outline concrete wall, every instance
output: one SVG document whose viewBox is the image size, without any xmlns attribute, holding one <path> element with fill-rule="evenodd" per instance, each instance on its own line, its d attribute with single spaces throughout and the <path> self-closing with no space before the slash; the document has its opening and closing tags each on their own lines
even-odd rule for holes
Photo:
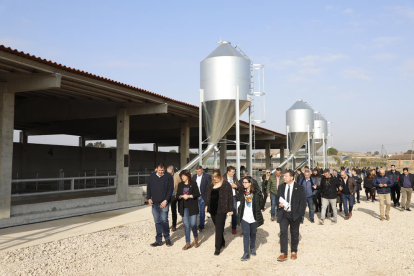
<svg viewBox="0 0 414 276">
<path fill-rule="evenodd" d="M 26 169 L 22 168 L 22 143 L 14 143 L 13 166 L 13 178 L 17 178 L 18 173 L 20 178 L 35 178 L 38 172 L 40 177 L 57 177 L 59 169 L 63 169 L 66 176 L 77 176 L 80 172 L 87 171 L 91 172 L 95 170 L 100 171 L 113 171 L 115 174 L 116 166 L 116 149 L 84 147 L 84 158 L 82 163 L 81 158 L 82 148 L 74 146 L 63 146 L 35 144 L 27 144 L 27 165 Z M 130 150 L 130 172 L 143 171 L 146 169 L 152 171 L 155 167 L 156 163 L 162 162 L 166 165 L 173 165 L 179 169 L 180 156 L 179 153 L 159 152 Z"/>
</svg>

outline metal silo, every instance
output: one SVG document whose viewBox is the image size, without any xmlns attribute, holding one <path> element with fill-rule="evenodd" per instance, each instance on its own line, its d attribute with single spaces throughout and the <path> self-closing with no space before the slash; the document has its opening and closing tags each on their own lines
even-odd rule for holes
<svg viewBox="0 0 414 276">
<path fill-rule="evenodd" d="M 232 126 L 236 121 L 236 132 L 238 123 L 236 118 L 244 112 L 250 105 L 250 98 L 249 100 L 251 77 L 251 61 L 232 46 L 230 42 L 224 41 L 220 41 L 219 46 L 200 63 L 200 104 L 202 107 L 202 116 L 204 123 L 208 146 L 206 150 L 202 153 L 202 159 L 205 160 L 217 149 L 216 145 Z M 197 157 L 188 164 L 183 169 L 190 169 L 199 163 L 201 157 Z M 238 109 L 238 113 L 236 116 L 236 109 Z"/>
</svg>

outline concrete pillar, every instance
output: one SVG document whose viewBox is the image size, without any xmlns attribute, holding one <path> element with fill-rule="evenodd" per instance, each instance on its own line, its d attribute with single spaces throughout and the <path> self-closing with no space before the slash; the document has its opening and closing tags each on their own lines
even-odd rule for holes
<svg viewBox="0 0 414 276">
<path fill-rule="evenodd" d="M 0 218 L 10 218 L 11 200 L 11 186 L 12 174 L 13 152 L 13 141 L 14 121 L 15 99 L 15 94 L 7 91 L 7 82 L 0 82 Z"/>
<path fill-rule="evenodd" d="M 270 147 L 270 141 L 265 141 L 265 155 L 266 165 L 265 169 L 269 169 L 271 168 L 271 164 L 270 153 L 271 152 Z"/>
<path fill-rule="evenodd" d="M 35 176 L 29 175 L 27 173 L 27 156 L 28 148 L 27 150 L 28 136 L 26 132 L 27 131 L 21 131 L 19 134 L 19 141 L 22 145 L 21 146 L 21 162 L 19 178 L 32 178 Z M 26 185 L 24 182 L 21 186 L 21 187 L 24 191 L 26 189 Z"/>
<path fill-rule="evenodd" d="M 251 160 L 252 161 L 251 157 L 252 153 L 250 149 L 250 146 L 248 145 L 246 145 L 246 167 L 248 171 L 251 171 L 252 169 L 252 164 Z"/>
<path fill-rule="evenodd" d="M 284 146 L 282 143 L 279 148 L 280 150 L 280 163 L 282 163 L 285 159 L 285 151 Z"/>
<path fill-rule="evenodd" d="M 224 142 L 222 144 L 221 142 L 220 151 L 220 170 L 223 175 L 226 171 L 227 163 L 226 165 L 227 149 L 227 143 L 224 141 L 228 138 L 225 136 L 223 138 Z"/>
<path fill-rule="evenodd" d="M 117 184 L 117 189 L 118 201 L 126 201 L 128 193 L 129 167 L 130 163 L 129 158 L 129 136 L 130 122 L 130 118 L 125 108 L 118 109 L 117 120 L 117 141 L 116 162 Z"/>
<path fill-rule="evenodd" d="M 80 162 L 79 166 L 80 172 L 81 174 L 83 171 L 84 166 L 85 162 L 85 150 L 86 142 L 84 137 L 82 136 L 79 137 L 80 156 Z"/>
<path fill-rule="evenodd" d="M 180 149 L 179 147 L 180 153 L 180 166 L 181 168 L 185 166 L 190 160 L 189 159 L 189 153 L 190 147 L 189 149 L 190 143 L 190 130 L 188 122 L 181 122 L 180 142 Z"/>
<path fill-rule="evenodd" d="M 155 143 L 153 145 L 153 150 L 154 152 L 158 152 L 158 145 L 159 144 Z"/>
</svg>

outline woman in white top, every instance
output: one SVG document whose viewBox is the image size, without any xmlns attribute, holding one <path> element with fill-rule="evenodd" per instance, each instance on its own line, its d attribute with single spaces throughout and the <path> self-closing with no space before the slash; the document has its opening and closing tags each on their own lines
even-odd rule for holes
<svg viewBox="0 0 414 276">
<path fill-rule="evenodd" d="M 264 222 L 263 217 L 261 210 L 261 206 L 263 201 L 263 196 L 261 191 L 255 189 L 252 178 L 249 176 L 243 178 L 243 189 L 241 193 L 239 193 L 238 200 L 240 203 L 238 209 L 238 217 L 237 221 L 239 226 L 241 223 L 243 234 L 244 250 L 244 254 L 241 259 L 242 261 L 246 261 L 250 259 L 250 254 L 256 257 L 256 252 L 255 248 L 257 227 L 261 226 Z"/>
</svg>

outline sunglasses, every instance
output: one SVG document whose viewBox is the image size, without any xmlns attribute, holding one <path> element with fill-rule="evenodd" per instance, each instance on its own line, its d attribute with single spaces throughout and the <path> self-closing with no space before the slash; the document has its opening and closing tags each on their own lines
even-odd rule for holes
<svg viewBox="0 0 414 276">
<path fill-rule="evenodd" d="M 270 174 L 270 172 L 266 172 L 266 174 Z"/>
<path fill-rule="evenodd" d="M 243 182 L 243 184 L 249 184 L 251 182 Z"/>
</svg>

